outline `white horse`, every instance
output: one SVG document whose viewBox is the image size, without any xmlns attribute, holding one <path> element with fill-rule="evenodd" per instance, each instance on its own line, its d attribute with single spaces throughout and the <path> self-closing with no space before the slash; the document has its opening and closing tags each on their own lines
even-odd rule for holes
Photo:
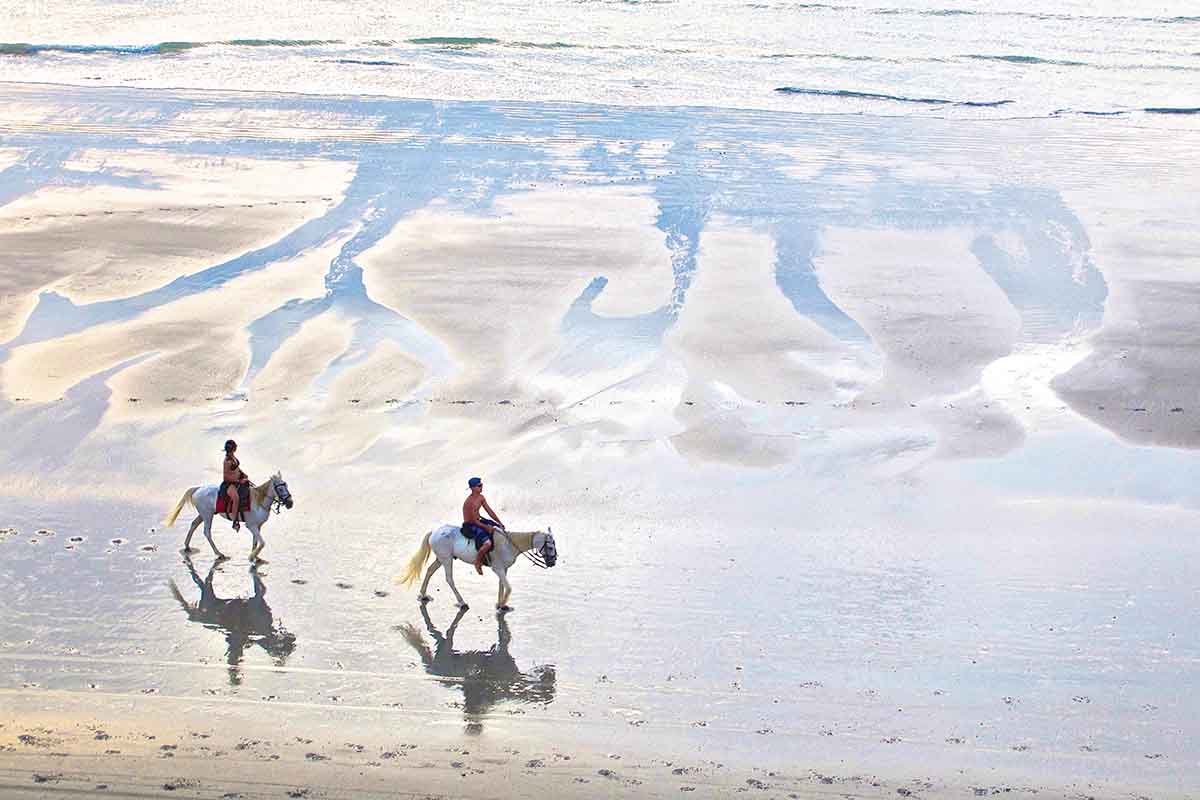
<svg viewBox="0 0 1200 800">
<path fill-rule="evenodd" d="M 474 541 L 463 535 L 460 526 L 447 524 L 427 533 L 402 574 L 395 579 L 402 585 L 410 586 L 420 574 L 432 550 L 437 559 L 425 574 L 418 598 L 422 604 L 433 600 L 427 593 L 429 581 L 439 568 L 444 567 L 446 579 L 458 602 L 459 608 L 466 608 L 467 604 L 457 589 L 453 577 L 453 562 L 457 559 L 474 565 L 477 550 Z M 529 558 L 540 566 L 553 567 L 558 559 L 552 531 L 514 532 L 497 529 L 493 535 L 494 546 L 490 552 L 491 568 L 499 580 L 497 608 L 502 611 L 512 610 L 507 601 L 512 590 L 506 575 L 521 553 L 532 552 Z"/>
<path fill-rule="evenodd" d="M 292 508 L 293 500 L 285 482 L 277 472 L 262 484 L 250 487 L 250 509 L 242 513 L 242 519 L 254 537 L 249 557 L 251 561 L 258 561 L 259 554 L 265 545 L 260 530 L 270 516 L 272 505 Z M 218 550 L 213 540 L 211 531 L 219 489 L 219 485 L 209 485 L 201 487 L 192 487 L 186 490 L 179 502 L 164 522 L 167 527 L 172 526 L 186 503 L 190 502 L 199 514 L 192 522 L 183 545 L 183 553 L 195 552 L 190 546 L 192 536 L 199 525 L 204 522 L 203 533 L 216 556 L 223 559 L 227 557 Z M 230 511 L 220 515 L 231 521 Z"/>
</svg>

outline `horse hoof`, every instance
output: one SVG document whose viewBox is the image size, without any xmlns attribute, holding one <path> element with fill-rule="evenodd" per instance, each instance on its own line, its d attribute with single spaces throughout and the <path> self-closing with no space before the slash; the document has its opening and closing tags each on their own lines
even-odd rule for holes
<svg viewBox="0 0 1200 800">
<path fill-rule="evenodd" d="M 228 560 L 229 556 L 219 552 L 215 554 L 218 561 Z"/>
<path fill-rule="evenodd" d="M 198 549 L 189 547 L 183 547 L 179 552 L 186 555 L 192 554 L 198 552 Z"/>
</svg>

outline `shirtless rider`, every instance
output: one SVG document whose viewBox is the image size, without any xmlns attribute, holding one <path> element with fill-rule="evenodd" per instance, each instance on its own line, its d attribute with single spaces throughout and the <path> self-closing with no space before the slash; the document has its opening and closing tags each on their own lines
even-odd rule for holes
<svg viewBox="0 0 1200 800">
<path fill-rule="evenodd" d="M 482 574 L 483 561 L 493 547 L 493 529 L 504 529 L 498 516 L 488 504 L 482 493 L 482 479 L 473 476 L 468 482 L 470 493 L 463 505 L 463 531 L 474 539 L 477 549 L 477 553 L 474 564 L 477 573 Z M 480 511 L 481 506 L 492 518 L 481 517 Z"/>
</svg>

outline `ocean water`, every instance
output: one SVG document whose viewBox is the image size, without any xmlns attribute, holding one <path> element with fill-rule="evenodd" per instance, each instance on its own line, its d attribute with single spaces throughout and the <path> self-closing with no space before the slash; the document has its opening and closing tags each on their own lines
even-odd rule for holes
<svg viewBox="0 0 1200 800">
<path fill-rule="evenodd" d="M 990 118 L 1082 114 L 1170 117 L 1200 110 L 1200 9 L 1188 0 L 1140 3 L 1070 0 L 1042 3 L 933 0 L 817 3 L 735 0 L 692 3 L 663 0 L 557 0 L 535 4 L 473 1 L 430 4 L 324 0 L 246 4 L 222 0 L 50 3 L 5 0 L 0 6 L 0 81 L 392 96 L 405 98 L 562 101 L 644 106 L 713 106 L 807 112 Z"/>
</svg>

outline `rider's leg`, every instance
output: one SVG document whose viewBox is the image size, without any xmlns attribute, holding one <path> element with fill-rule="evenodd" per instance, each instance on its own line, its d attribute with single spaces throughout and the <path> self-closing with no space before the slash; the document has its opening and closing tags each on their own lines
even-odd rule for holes
<svg viewBox="0 0 1200 800">
<path fill-rule="evenodd" d="M 483 562 L 487 555 L 491 550 L 493 546 L 493 541 L 489 538 L 482 547 L 478 548 L 474 564 L 477 573 L 482 575 L 482 568 Z"/>
<path fill-rule="evenodd" d="M 240 530 L 240 505 L 237 484 L 231 484 L 227 491 L 227 511 L 230 517 L 233 521 L 233 526 L 234 530 Z"/>
</svg>

